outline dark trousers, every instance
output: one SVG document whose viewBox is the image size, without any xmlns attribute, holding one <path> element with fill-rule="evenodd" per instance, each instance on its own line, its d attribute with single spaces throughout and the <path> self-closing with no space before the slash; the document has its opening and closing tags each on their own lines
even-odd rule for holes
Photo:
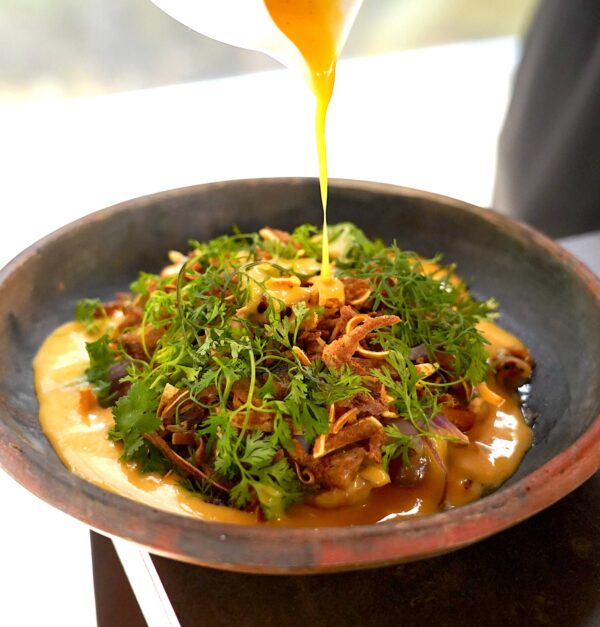
<svg viewBox="0 0 600 627">
<path fill-rule="evenodd" d="M 524 221 L 554 237 L 600 229 L 600 0 L 542 0 L 525 40 L 522 60 L 515 79 L 514 92 L 500 139 L 494 205 L 496 209 Z"/>
</svg>

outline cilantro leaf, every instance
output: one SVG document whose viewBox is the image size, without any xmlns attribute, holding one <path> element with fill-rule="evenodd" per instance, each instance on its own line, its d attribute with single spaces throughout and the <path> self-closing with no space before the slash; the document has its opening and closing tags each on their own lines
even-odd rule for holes
<svg viewBox="0 0 600 627">
<path fill-rule="evenodd" d="M 294 472 L 287 459 L 283 458 L 273 462 L 277 452 L 277 447 L 259 432 L 252 432 L 246 438 L 244 444 L 244 450 L 238 461 L 241 472 L 241 479 L 231 492 L 230 497 L 233 503 L 238 507 L 244 507 L 252 498 L 252 494 L 256 495 L 264 514 L 267 519 L 274 519 L 280 517 L 290 505 L 302 500 L 300 485 Z"/>
<path fill-rule="evenodd" d="M 283 399 L 285 405 L 286 411 L 290 416 L 295 427 L 303 433 L 308 442 L 312 442 L 316 436 L 327 432 L 329 427 L 329 415 L 328 408 L 311 398 L 309 386 L 301 372 L 299 370 L 290 380 L 287 396 Z"/>
<path fill-rule="evenodd" d="M 143 438 L 143 434 L 156 431 L 160 425 L 160 420 L 156 414 L 159 396 L 157 391 L 142 382 L 134 382 L 131 387 L 128 394 L 118 400 L 113 409 L 113 416 L 116 424 L 109 434 L 113 440 L 122 441 L 124 446 L 122 458 L 126 460 L 132 460 L 148 455 L 147 445 Z"/>
</svg>

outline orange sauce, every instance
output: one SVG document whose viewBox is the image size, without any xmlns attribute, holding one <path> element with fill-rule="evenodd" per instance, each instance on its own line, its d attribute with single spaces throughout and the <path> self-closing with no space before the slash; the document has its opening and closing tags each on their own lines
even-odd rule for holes
<svg viewBox="0 0 600 627">
<path fill-rule="evenodd" d="M 175 473 L 163 478 L 155 473 L 141 474 L 135 466 L 119 461 L 120 447 L 109 440 L 107 434 L 113 423 L 111 411 L 89 403 L 80 404 L 80 388 L 86 385 L 83 374 L 88 362 L 85 342 L 90 340 L 80 323 L 71 322 L 59 327 L 46 339 L 34 361 L 35 382 L 40 408 L 40 421 L 42 428 L 65 465 L 77 475 L 101 487 L 156 508 L 209 521 L 251 524 L 258 522 L 253 515 L 230 508 L 206 503 L 180 486 Z M 450 506 L 462 505 L 478 498 L 487 491 L 498 487 L 514 473 L 532 442 L 531 429 L 526 425 L 516 398 L 495 386 L 494 390 L 506 399 L 501 408 L 489 406 L 469 434 L 470 445 L 462 446 L 441 441 L 437 452 L 445 459 L 448 471 L 447 481 L 438 465 L 432 463 L 424 481 L 414 488 L 404 488 L 388 485 L 371 491 L 365 499 L 355 504 L 329 509 L 316 508 L 308 505 L 294 506 L 279 520 L 267 524 L 278 526 L 307 527 L 364 524 L 400 519 L 407 516 L 428 514 L 439 511 L 446 485 L 446 503 Z M 490 354 L 502 346 L 522 346 L 518 339 L 490 322 L 484 322 L 479 326 L 490 342 Z"/>
<path fill-rule="evenodd" d="M 349 13 L 343 9 L 347 3 L 342 0 L 263 0 L 274 22 L 283 33 L 297 48 L 306 62 L 311 86 L 316 98 L 316 113 L 315 120 L 316 142 L 319 166 L 320 191 L 323 210 L 323 231 L 321 277 L 326 280 L 331 279 L 327 225 L 327 208 L 328 174 L 325 131 L 326 115 L 333 91 L 338 54 L 342 45 Z"/>
</svg>

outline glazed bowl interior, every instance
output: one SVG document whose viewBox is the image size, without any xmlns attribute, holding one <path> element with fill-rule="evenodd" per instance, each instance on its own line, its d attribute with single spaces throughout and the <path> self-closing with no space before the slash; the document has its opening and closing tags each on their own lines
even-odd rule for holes
<svg viewBox="0 0 600 627">
<path fill-rule="evenodd" d="M 353 221 L 371 235 L 429 256 L 442 251 L 445 262 L 455 262 L 477 298 L 495 297 L 500 303 L 501 324 L 527 343 L 537 363 L 527 410 L 536 417 L 533 446 L 516 473 L 500 490 L 468 506 L 431 516 L 378 525 L 321 529 L 272 529 L 209 523 L 152 509 L 88 484 L 66 470 L 40 430 L 30 362 L 45 337 L 58 325 L 72 318 L 74 302 L 83 297 L 109 298 L 126 288 L 140 270 L 156 271 L 164 265 L 168 249 L 186 250 L 189 238 L 205 240 L 237 227 L 248 232 L 266 225 L 287 230 L 306 222 L 320 224 L 322 219 L 317 184 L 313 179 L 272 179 L 211 184 L 167 192 L 125 203 L 91 215 L 46 237 L 9 264 L 0 275 L 0 464 L 30 491 L 101 532 L 134 541 L 157 553 L 209 566 L 255 572 L 314 572 L 374 566 L 437 554 L 463 546 L 523 520 L 567 494 L 595 471 L 600 461 L 600 309 L 598 281 L 564 251 L 538 233 L 498 215 L 438 196 L 384 185 L 344 181 L 331 181 L 329 222 Z"/>
</svg>

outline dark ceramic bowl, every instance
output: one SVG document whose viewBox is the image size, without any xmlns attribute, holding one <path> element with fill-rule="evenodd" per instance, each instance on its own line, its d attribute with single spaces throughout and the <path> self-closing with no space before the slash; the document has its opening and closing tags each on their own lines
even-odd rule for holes
<svg viewBox="0 0 600 627">
<path fill-rule="evenodd" d="M 123 538 L 147 547 L 150 551 L 202 565 L 249 572 L 300 573 L 360 568 L 417 559 L 462 547 L 522 521 L 566 495 L 594 473 L 600 464 L 600 292 L 599 281 L 570 255 L 539 233 L 491 212 L 439 196 L 371 183 L 331 181 L 329 221 L 353 220 L 370 235 L 397 239 L 401 246 L 428 255 L 442 250 L 446 261 L 457 262 L 460 274 L 470 281 L 475 297 L 495 297 L 501 302 L 502 324 L 527 342 L 537 362 L 529 406 L 539 416 L 535 425 L 535 444 L 514 477 L 495 493 L 467 506 L 431 516 L 378 525 L 314 529 L 281 529 L 214 524 L 159 511 L 97 488 L 67 471 L 40 430 L 30 362 L 45 336 L 58 325 L 72 318 L 73 304 L 82 297 L 107 298 L 126 287 L 141 269 L 152 271 L 162 267 L 167 249 L 184 249 L 190 236 L 202 240 L 230 231 L 234 224 L 244 231 L 267 225 L 286 229 L 304 222 L 321 223 L 317 182 L 313 180 L 283 179 L 219 183 L 172 191 L 132 201 L 101 211 L 59 230 L 26 250 L 0 273 L 0 465 L 32 493 L 104 534 Z"/>
</svg>

